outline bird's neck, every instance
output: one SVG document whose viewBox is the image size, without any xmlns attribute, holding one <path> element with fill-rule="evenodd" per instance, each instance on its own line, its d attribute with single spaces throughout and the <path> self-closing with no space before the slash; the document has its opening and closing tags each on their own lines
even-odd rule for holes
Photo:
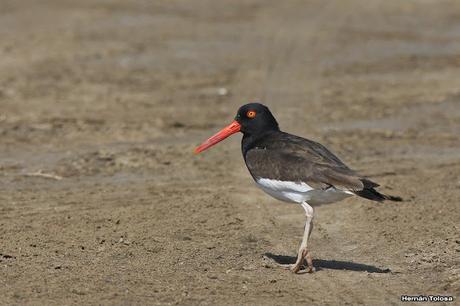
<svg viewBox="0 0 460 306">
<path fill-rule="evenodd" d="M 245 157 L 248 150 L 256 146 L 259 141 L 264 137 L 266 137 L 273 133 L 279 132 L 279 130 L 267 130 L 267 131 L 256 133 L 244 133 L 242 138 L 241 147 L 244 158 Z"/>
</svg>

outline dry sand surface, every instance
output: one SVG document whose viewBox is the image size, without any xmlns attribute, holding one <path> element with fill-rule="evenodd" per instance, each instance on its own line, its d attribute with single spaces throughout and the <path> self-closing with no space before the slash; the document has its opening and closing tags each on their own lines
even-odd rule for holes
<svg viewBox="0 0 460 306">
<path fill-rule="evenodd" d="M 460 176 L 460 1 L 391 1 L 128 1 L 116 0 L 94 1 L 2 1 L 0 10 L 0 304 L 11 305 L 170 305 L 284 305 L 398 305 L 402 294 L 438 294 L 460 296 Z M 379 204 L 355 197 L 318 208 L 311 242 L 317 273 L 295 275 L 275 265 L 293 261 L 303 232 L 304 217 L 302 207 L 276 201 L 255 187 L 242 159 L 238 135 L 195 157 L 193 147 L 231 121 L 239 105 L 256 100 L 265 102 L 275 114 L 283 130 L 322 142 L 352 167 L 382 184 L 381 191 L 402 196 L 405 202 Z"/>
</svg>

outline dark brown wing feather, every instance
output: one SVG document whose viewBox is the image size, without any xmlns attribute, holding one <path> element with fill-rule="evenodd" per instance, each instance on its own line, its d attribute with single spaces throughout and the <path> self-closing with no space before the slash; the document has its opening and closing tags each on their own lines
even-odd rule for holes
<svg viewBox="0 0 460 306">
<path fill-rule="evenodd" d="M 326 189 L 332 186 L 338 189 L 353 191 L 360 191 L 367 187 L 376 187 L 378 185 L 358 175 L 344 164 L 340 159 L 319 143 L 286 133 L 281 132 L 264 138 L 263 140 L 256 142 L 252 148 L 247 151 L 245 157 L 246 163 L 251 174 L 255 178 L 259 177 L 280 180 L 284 180 L 300 182 L 304 182 L 314 188 Z"/>
</svg>

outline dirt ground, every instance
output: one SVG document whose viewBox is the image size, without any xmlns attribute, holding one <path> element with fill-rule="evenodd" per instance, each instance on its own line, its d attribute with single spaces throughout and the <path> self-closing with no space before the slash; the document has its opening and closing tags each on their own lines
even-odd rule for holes
<svg viewBox="0 0 460 306">
<path fill-rule="evenodd" d="M 399 305 L 401 294 L 425 294 L 460 295 L 460 139 L 460 3 L 456 1 L 260 1 L 131 1 L 115 0 L 93 1 L 0 1 L 0 304 L 9 305 L 196 305 L 357 305 Z M 254 185 L 241 157 L 238 135 L 197 156 L 192 148 L 231 121 L 238 107 L 250 101 L 263 101 L 274 112 L 283 130 L 322 142 L 352 167 L 381 184 L 381 191 L 404 197 L 405 202 L 379 204 L 355 197 L 334 204 L 318 207 L 311 242 L 317 273 L 295 275 L 275 265 L 293 261 L 303 232 L 304 219 L 302 207 L 273 200 Z"/>
</svg>

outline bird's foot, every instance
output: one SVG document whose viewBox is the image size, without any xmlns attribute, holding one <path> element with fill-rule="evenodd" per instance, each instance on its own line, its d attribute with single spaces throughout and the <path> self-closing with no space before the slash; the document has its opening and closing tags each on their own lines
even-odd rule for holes
<svg viewBox="0 0 460 306">
<path fill-rule="evenodd" d="M 313 263 L 311 255 L 308 249 L 299 250 L 299 252 L 298 257 L 296 263 L 292 264 L 281 263 L 273 262 L 275 265 L 284 269 L 289 270 L 294 273 L 299 274 L 308 273 L 312 273 L 316 271 L 313 265 Z"/>
<path fill-rule="evenodd" d="M 291 264 L 284 264 L 276 263 L 276 265 L 286 270 L 289 270 L 295 273 L 298 273 L 301 269 L 303 266 L 303 265 Z"/>
<path fill-rule="evenodd" d="M 309 266 L 293 264 L 279 264 L 277 265 L 284 269 L 289 270 L 294 273 L 299 274 L 308 273 L 312 273 L 316 271 L 316 270 L 313 266 Z M 302 269 L 303 268 L 305 269 Z"/>
<path fill-rule="evenodd" d="M 298 274 L 308 273 L 312 273 L 316 271 L 316 269 L 312 266 L 308 266 L 292 264 L 293 265 L 289 265 L 291 266 L 286 269 L 288 269 L 292 272 Z M 301 269 L 304 268 L 306 269 Z"/>
<path fill-rule="evenodd" d="M 299 254 L 296 263 L 292 265 L 290 265 L 289 269 L 294 273 L 311 273 L 315 272 L 315 268 L 313 267 L 313 263 L 311 255 L 308 249 L 304 248 L 304 249 L 299 250 Z M 307 265 L 305 269 L 304 270 L 300 269 L 304 266 L 303 264 L 305 260 L 307 264 Z"/>
</svg>

